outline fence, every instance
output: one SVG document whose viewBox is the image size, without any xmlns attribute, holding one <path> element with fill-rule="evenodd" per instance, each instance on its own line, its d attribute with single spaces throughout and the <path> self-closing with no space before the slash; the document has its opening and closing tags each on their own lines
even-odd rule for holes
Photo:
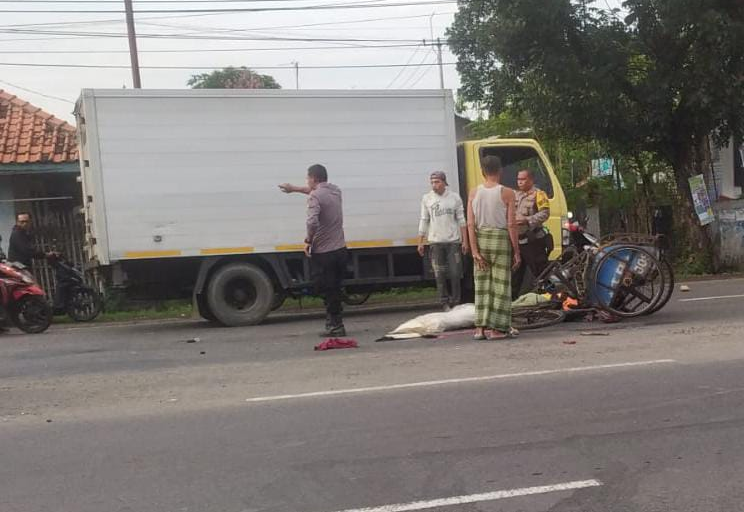
<svg viewBox="0 0 744 512">
<path fill-rule="evenodd" d="M 81 270 L 85 270 L 84 241 L 84 217 L 78 213 L 79 208 L 70 208 L 63 210 L 55 210 L 42 203 L 35 203 L 32 208 L 34 231 L 37 244 L 40 250 L 60 252 L 70 264 Z M 51 299 L 54 295 L 56 285 L 53 271 L 44 260 L 35 260 L 33 270 L 36 278 Z M 90 280 L 90 276 L 86 274 L 86 280 Z"/>
</svg>

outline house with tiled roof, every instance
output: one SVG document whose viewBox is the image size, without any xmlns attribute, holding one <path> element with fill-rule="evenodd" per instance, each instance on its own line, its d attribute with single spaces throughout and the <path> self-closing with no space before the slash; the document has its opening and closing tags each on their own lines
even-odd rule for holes
<svg viewBox="0 0 744 512">
<path fill-rule="evenodd" d="M 17 212 L 32 212 L 39 227 L 50 218 L 71 219 L 75 217 L 74 212 L 82 202 L 78 180 L 79 172 L 77 139 L 75 127 L 10 92 L 0 89 L 0 234 L 3 248 L 7 250 L 7 243 Z"/>
</svg>

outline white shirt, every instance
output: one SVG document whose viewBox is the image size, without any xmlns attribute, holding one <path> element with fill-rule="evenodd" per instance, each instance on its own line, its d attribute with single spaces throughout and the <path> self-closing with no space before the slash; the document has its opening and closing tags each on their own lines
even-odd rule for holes
<svg viewBox="0 0 744 512">
<path fill-rule="evenodd" d="M 462 200 L 458 194 L 452 193 L 447 188 L 441 196 L 433 191 L 423 195 L 421 203 L 421 212 L 419 228 L 419 235 L 426 237 L 429 243 L 461 243 L 461 228 L 466 226 L 465 214 Z"/>
</svg>

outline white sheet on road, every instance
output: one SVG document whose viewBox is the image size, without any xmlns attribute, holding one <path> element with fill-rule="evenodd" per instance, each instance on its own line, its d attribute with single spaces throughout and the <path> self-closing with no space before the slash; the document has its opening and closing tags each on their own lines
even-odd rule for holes
<svg viewBox="0 0 744 512">
<path fill-rule="evenodd" d="M 387 334 L 383 339 L 408 339 L 436 335 L 449 330 L 465 329 L 474 326 L 475 316 L 475 305 L 471 303 L 457 306 L 448 312 L 441 312 L 428 314 L 419 316 L 402 324 L 392 331 Z"/>
<path fill-rule="evenodd" d="M 447 331 L 473 328 L 475 321 L 475 305 L 471 303 L 457 306 L 448 312 L 431 313 L 419 316 L 400 325 L 380 339 L 387 340 L 409 339 L 437 335 Z M 529 293 L 520 297 L 513 303 L 513 307 L 532 305 L 548 300 L 540 294 Z"/>
</svg>

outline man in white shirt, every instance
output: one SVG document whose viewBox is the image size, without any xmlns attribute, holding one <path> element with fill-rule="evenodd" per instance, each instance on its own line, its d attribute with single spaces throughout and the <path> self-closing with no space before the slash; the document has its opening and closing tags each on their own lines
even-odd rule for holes
<svg viewBox="0 0 744 512">
<path fill-rule="evenodd" d="M 430 248 L 430 255 L 440 301 L 445 311 L 460 303 L 461 298 L 462 256 L 469 251 L 466 221 L 462 199 L 457 193 L 451 192 L 448 188 L 445 172 L 437 171 L 430 175 L 432 191 L 424 195 L 421 202 L 421 214 L 419 228 L 418 252 L 423 257 L 425 253 L 425 244 L 427 240 Z"/>
</svg>

